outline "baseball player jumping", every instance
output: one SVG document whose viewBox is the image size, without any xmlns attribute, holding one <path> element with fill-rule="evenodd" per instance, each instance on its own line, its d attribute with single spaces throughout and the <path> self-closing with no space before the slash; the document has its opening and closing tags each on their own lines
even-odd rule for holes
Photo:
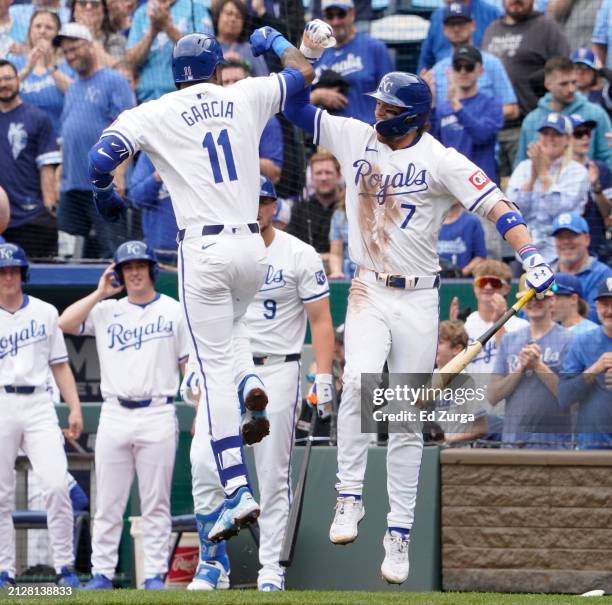
<svg viewBox="0 0 612 605">
<path fill-rule="evenodd" d="M 346 364 L 338 423 L 338 500 L 329 538 L 335 544 L 346 544 L 356 540 L 358 522 L 365 516 L 362 495 L 369 436 L 361 432 L 360 391 L 362 373 L 380 374 L 386 360 L 391 373 L 430 373 L 434 366 L 438 333 L 439 269 L 436 241 L 443 219 L 456 198 L 468 210 L 489 218 L 522 259 L 529 285 L 541 293 L 554 283 L 553 273 L 532 243 L 522 216 L 484 172 L 455 150 L 445 148 L 425 131 L 432 100 L 428 85 L 420 78 L 410 73 L 392 72 L 382 78 L 376 91 L 368 94 L 376 99 L 375 126 L 333 115 L 309 104 L 307 90 L 287 99 L 285 112 L 288 118 L 313 135 L 314 143 L 328 148 L 340 162 L 346 181 L 346 208 L 349 225 L 349 252 L 358 269 L 350 291 L 345 330 Z M 422 435 L 395 433 L 389 435 L 387 467 L 390 510 L 384 542 L 385 557 L 380 571 L 389 583 L 404 583 L 409 573 L 408 550 L 422 450 Z"/>
<path fill-rule="evenodd" d="M 155 253 L 142 241 L 128 241 L 117 248 L 113 263 L 104 272 L 95 291 L 67 308 L 60 318 L 60 327 L 69 334 L 95 336 L 101 372 L 101 392 L 104 400 L 96 439 L 95 458 L 97 492 L 92 541 L 92 578 L 85 589 L 111 589 L 116 566 L 124 512 L 135 470 L 137 474 L 142 513 L 145 589 L 158 590 L 164 588 L 164 577 L 168 570 L 168 546 L 171 532 L 170 493 L 177 441 L 177 423 L 173 401 L 180 383 L 179 368 L 184 372 L 188 354 L 188 336 L 181 305 L 175 300 L 154 290 L 154 283 L 158 268 Z M 128 296 L 119 299 L 111 298 L 125 289 Z"/>
<path fill-rule="evenodd" d="M 15 482 L 14 465 L 19 447 L 24 450 L 45 492 L 49 539 L 60 586 L 80 587 L 80 581 L 74 571 L 73 532 L 73 510 L 67 479 L 67 461 L 63 446 L 64 441 L 53 404 L 51 393 L 47 389 L 50 370 L 70 411 L 68 419 L 70 438 L 79 438 L 83 425 L 80 404 L 62 333 L 58 327 L 58 312 L 52 305 L 23 293 L 22 287 L 28 280 L 29 264 L 23 249 L 16 244 L 4 243 L 0 245 L 0 413 L 2 417 L 0 430 L 0 589 L 15 584 L 15 542 L 12 516 L 15 500 Z"/>
<path fill-rule="evenodd" d="M 291 459 L 295 425 L 301 399 L 301 353 L 305 335 L 307 317 L 310 325 L 315 358 L 319 371 L 314 382 L 320 415 L 332 402 L 332 366 L 334 335 L 329 306 L 329 289 L 321 259 L 314 249 L 293 236 L 274 228 L 272 223 L 276 208 L 276 194 L 272 181 L 262 176 L 259 204 L 258 222 L 267 251 L 268 266 L 264 282 L 247 310 L 246 317 L 253 360 L 266 384 L 269 401 L 270 437 L 253 446 L 261 501 L 259 558 L 261 565 L 258 578 L 258 589 L 264 591 L 284 590 L 284 568 L 280 566 L 279 559 L 290 507 Z M 229 587 L 229 565 L 224 542 L 215 545 L 206 537 L 221 511 L 223 493 L 215 471 L 211 448 L 207 441 L 193 439 L 191 450 L 194 504 L 200 539 L 201 561 L 189 590 L 209 590 Z M 196 420 L 196 434 L 206 428 L 203 421 Z"/>
<path fill-rule="evenodd" d="M 100 213 L 112 221 L 120 215 L 126 203 L 114 191 L 111 171 L 140 148 L 147 153 L 169 190 L 179 227 L 179 291 L 190 334 L 192 355 L 198 362 L 203 388 L 207 423 L 219 475 L 226 497 L 223 511 L 209 533 L 212 540 L 224 539 L 258 517 L 260 509 L 249 490 L 241 445 L 259 442 L 270 430 L 265 413 L 267 398 L 263 384 L 255 373 L 244 322 L 245 310 L 264 280 L 267 268 L 266 253 L 257 222 L 259 179 L 258 147 L 261 134 L 269 118 L 283 108 L 285 98 L 312 82 L 313 70 L 309 62 L 278 32 L 266 26 L 255 31 L 250 38 L 255 56 L 271 49 L 280 59 L 285 69 L 268 77 L 248 78 L 228 87 L 221 86 L 220 66 L 225 60 L 216 38 L 203 34 L 189 34 L 178 41 L 173 51 L 173 74 L 178 90 L 121 114 L 90 152 L 90 173 L 95 203 Z M 327 44 L 333 32 L 324 22 L 312 22 L 307 25 L 311 44 Z"/>
</svg>

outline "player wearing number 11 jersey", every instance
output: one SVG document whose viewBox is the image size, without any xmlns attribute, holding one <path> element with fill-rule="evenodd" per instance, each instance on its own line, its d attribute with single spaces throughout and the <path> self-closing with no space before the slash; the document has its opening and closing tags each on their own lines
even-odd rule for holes
<svg viewBox="0 0 612 605">
<path fill-rule="evenodd" d="M 249 78 L 228 87 L 221 86 L 220 68 L 225 61 L 217 40 L 208 34 L 189 34 L 178 41 L 173 51 L 173 74 L 178 90 L 122 113 L 90 151 L 90 177 L 97 209 L 107 220 L 114 220 L 123 212 L 124 202 L 113 190 L 112 173 L 116 166 L 140 149 L 147 153 L 170 193 L 179 229 L 179 292 L 190 335 L 190 358 L 196 360 L 201 379 L 206 422 L 199 425 L 195 437 L 210 437 L 219 477 L 226 496 L 224 508 L 208 537 L 212 540 L 226 539 L 257 518 L 260 510 L 249 489 L 241 445 L 260 441 L 267 433 L 270 425 L 264 414 L 267 399 L 262 382 L 255 374 L 244 317 L 247 307 L 263 281 L 267 267 L 265 247 L 257 224 L 259 181 L 258 147 L 261 134 L 269 118 L 283 108 L 285 98 L 312 82 L 313 70 L 302 54 L 273 29 L 265 27 L 253 32 L 251 43 L 255 56 L 272 49 L 285 67 L 280 73 L 264 78 Z M 243 410 L 242 425 L 239 410 Z"/>
</svg>

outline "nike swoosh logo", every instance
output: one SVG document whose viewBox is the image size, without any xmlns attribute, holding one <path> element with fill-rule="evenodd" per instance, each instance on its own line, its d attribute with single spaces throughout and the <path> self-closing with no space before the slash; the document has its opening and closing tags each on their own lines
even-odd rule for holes
<svg viewBox="0 0 612 605">
<path fill-rule="evenodd" d="M 207 245 L 203 245 L 202 248 L 202 250 L 205 250 L 210 247 L 216 244 L 216 242 L 214 242 L 212 243 Z"/>
<path fill-rule="evenodd" d="M 365 151 L 368 152 L 378 152 L 378 150 L 374 148 L 370 148 L 367 146 L 366 145 Z"/>
<path fill-rule="evenodd" d="M 111 160 L 113 160 L 113 158 L 102 149 L 98 149 L 98 153 Z"/>
</svg>

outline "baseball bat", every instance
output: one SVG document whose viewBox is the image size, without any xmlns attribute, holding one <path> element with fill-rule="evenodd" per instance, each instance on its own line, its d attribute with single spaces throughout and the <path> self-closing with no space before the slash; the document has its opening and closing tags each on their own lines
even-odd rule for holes
<svg viewBox="0 0 612 605">
<path fill-rule="evenodd" d="M 487 342 L 500 330 L 509 319 L 517 314 L 529 300 L 533 298 L 536 293 L 534 289 L 530 288 L 526 294 L 524 295 L 513 305 L 484 333 L 475 341 L 469 344 L 464 350 L 459 353 L 440 369 L 438 373 L 434 375 L 435 388 L 443 388 L 448 384 L 459 374 L 460 374 L 482 349 Z"/>
<path fill-rule="evenodd" d="M 282 566 L 287 567 L 291 565 L 297 539 L 303 504 L 310 456 L 317 422 L 318 414 L 316 408 L 313 408 L 307 439 L 307 442 L 300 469 L 298 481 L 291 505 L 284 537 L 279 561 Z"/>
</svg>

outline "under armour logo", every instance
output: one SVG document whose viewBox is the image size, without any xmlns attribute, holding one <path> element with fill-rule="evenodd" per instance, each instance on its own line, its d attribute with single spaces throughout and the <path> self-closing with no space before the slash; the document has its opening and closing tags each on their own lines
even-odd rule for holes
<svg viewBox="0 0 612 605">
<path fill-rule="evenodd" d="M 512 223 L 517 221 L 517 218 L 514 216 L 507 218 L 507 223 Z"/>
</svg>

